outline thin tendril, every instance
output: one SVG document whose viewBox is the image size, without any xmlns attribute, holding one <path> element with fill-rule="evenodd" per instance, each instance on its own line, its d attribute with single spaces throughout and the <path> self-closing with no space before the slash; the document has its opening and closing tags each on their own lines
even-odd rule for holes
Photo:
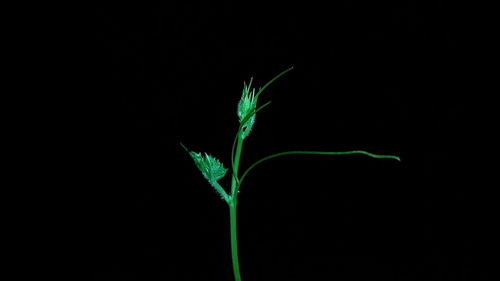
<svg viewBox="0 0 500 281">
<path fill-rule="evenodd" d="M 254 163 L 244 172 L 239 181 L 239 184 L 236 190 L 238 190 L 241 184 L 246 176 L 254 167 L 263 162 L 280 156 L 291 155 L 340 155 L 361 154 L 366 155 L 373 158 L 386 159 L 391 159 L 401 161 L 399 157 L 391 155 L 381 155 L 368 152 L 360 150 L 352 150 L 354 151 L 332 152 L 308 151 L 291 151 L 278 153 L 262 158 Z"/>
<path fill-rule="evenodd" d="M 262 87 L 263 88 L 260 88 L 256 96 L 256 99 L 258 99 L 258 98 L 263 91 L 271 84 L 276 80 L 285 74 L 290 71 L 294 68 L 292 65 L 291 67 L 285 70 L 276 76 Z"/>
</svg>

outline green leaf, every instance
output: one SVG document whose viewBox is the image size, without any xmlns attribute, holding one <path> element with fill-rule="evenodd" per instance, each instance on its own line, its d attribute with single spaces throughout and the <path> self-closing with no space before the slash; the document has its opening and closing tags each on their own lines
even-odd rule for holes
<svg viewBox="0 0 500 281">
<path fill-rule="evenodd" d="M 228 202 L 229 197 L 225 191 L 217 182 L 224 177 L 227 171 L 227 170 L 219 160 L 212 156 L 206 153 L 203 154 L 190 151 L 181 143 L 181 145 L 189 154 L 202 174 L 207 180 L 215 189 L 226 202 Z"/>
<path fill-rule="evenodd" d="M 244 81 L 244 86 L 241 99 L 239 103 L 237 112 L 242 130 L 241 128 L 242 133 L 242 137 L 244 138 L 249 135 L 255 121 L 255 113 L 257 102 L 257 97 L 255 97 L 255 89 L 251 89 L 252 78 L 247 86 Z"/>
</svg>

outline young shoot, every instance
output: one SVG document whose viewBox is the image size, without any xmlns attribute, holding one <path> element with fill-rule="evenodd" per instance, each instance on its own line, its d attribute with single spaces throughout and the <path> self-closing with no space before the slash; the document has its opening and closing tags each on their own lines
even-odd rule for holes
<svg viewBox="0 0 500 281">
<path fill-rule="evenodd" d="M 289 155 L 320 155 L 331 156 L 359 154 L 380 159 L 391 159 L 400 161 L 399 157 L 391 155 L 381 155 L 359 150 L 335 152 L 305 151 L 289 151 L 273 154 L 262 158 L 251 165 L 239 176 L 239 168 L 244 140 L 249 136 L 256 121 L 256 116 L 258 112 L 270 104 L 270 101 L 257 108 L 258 98 L 269 85 L 294 68 L 290 67 L 277 75 L 255 93 L 255 88 L 251 89 L 253 78 L 248 84 L 244 83 L 242 95 L 237 108 L 237 115 L 239 119 L 239 127 L 236 133 L 231 151 L 231 184 L 229 193 L 217 182 L 226 175 L 227 170 L 218 159 L 206 153 L 198 153 L 191 151 L 181 143 L 181 145 L 189 154 L 202 174 L 208 182 L 228 205 L 229 209 L 231 250 L 234 276 L 236 281 L 241 281 L 238 257 L 236 220 L 237 216 L 237 198 L 239 189 L 244 179 L 250 171 L 263 162 L 279 157 Z"/>
</svg>

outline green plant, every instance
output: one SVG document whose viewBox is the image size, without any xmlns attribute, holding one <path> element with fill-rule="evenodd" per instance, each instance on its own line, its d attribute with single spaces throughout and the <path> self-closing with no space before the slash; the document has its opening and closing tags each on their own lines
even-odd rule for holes
<svg viewBox="0 0 500 281">
<path fill-rule="evenodd" d="M 240 124 L 235 137 L 231 152 L 231 164 L 232 168 L 231 191 L 228 195 L 218 182 L 226 174 L 227 170 L 220 161 L 207 153 L 203 154 L 190 151 L 181 143 L 181 146 L 188 152 L 203 175 L 214 188 L 221 197 L 229 206 L 230 218 L 230 226 L 231 248 L 234 275 L 236 281 L 241 281 L 238 258 L 236 221 L 237 215 L 237 197 L 239 189 L 243 181 L 249 172 L 259 164 L 263 162 L 277 157 L 294 154 L 325 155 L 342 155 L 361 154 L 375 158 L 379 158 L 392 159 L 400 161 L 399 157 L 391 155 L 379 155 L 360 150 L 337 152 L 299 151 L 290 151 L 278 153 L 262 158 L 249 166 L 241 176 L 238 176 L 240 159 L 244 140 L 250 133 L 255 122 L 256 114 L 258 112 L 270 104 L 270 101 L 257 108 L 257 102 L 259 97 L 266 88 L 281 76 L 293 69 L 292 66 L 276 76 L 266 84 L 255 94 L 255 89 L 251 89 L 252 78 L 248 85 L 244 82 L 243 92 L 238 107 L 237 114 L 239 118 Z"/>
</svg>

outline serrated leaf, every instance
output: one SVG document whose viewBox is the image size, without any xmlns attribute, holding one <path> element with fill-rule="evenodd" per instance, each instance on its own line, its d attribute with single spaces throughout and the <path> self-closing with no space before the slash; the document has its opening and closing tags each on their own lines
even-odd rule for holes
<svg viewBox="0 0 500 281">
<path fill-rule="evenodd" d="M 180 145 L 187 151 L 194 161 L 196 165 L 202 174 L 212 186 L 227 203 L 229 199 L 229 197 L 222 187 L 218 184 L 218 180 L 224 177 L 227 171 L 227 170 L 219 160 L 212 156 L 206 153 L 203 154 L 190 151 L 182 144 Z"/>
<path fill-rule="evenodd" d="M 255 89 L 251 89 L 252 78 L 247 86 L 245 82 L 244 84 L 243 93 L 242 91 L 242 96 L 238 105 L 237 113 L 239 118 L 240 124 L 242 127 L 242 137 L 244 138 L 249 135 L 255 121 L 255 113 L 257 102 L 257 98 L 255 95 Z M 243 121 L 246 124 L 242 124 Z"/>
</svg>

